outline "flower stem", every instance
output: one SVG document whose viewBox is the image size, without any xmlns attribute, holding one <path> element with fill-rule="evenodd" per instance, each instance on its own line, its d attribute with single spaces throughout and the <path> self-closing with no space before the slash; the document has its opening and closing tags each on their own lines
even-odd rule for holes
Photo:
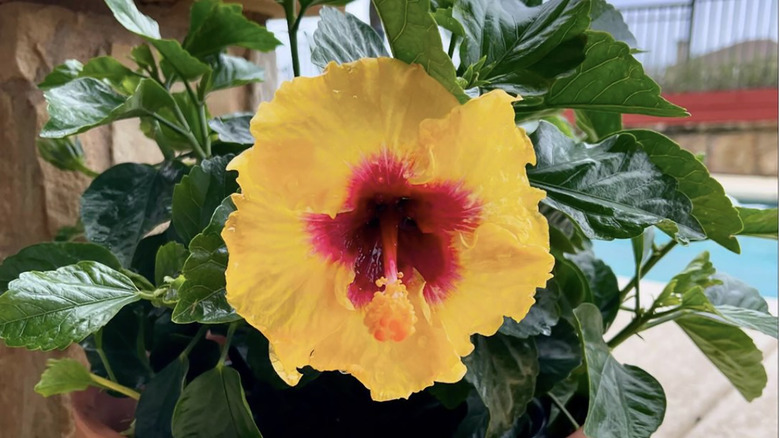
<svg viewBox="0 0 780 438">
<path fill-rule="evenodd" d="M 457 35 L 453 34 L 452 33 L 448 49 L 448 55 L 451 59 L 453 57 L 457 42 Z"/>
<path fill-rule="evenodd" d="M 225 341 L 223 345 L 217 367 L 222 367 L 227 357 L 231 342 L 234 334 L 238 326 L 239 322 L 238 321 L 230 324 L 228 330 Z"/>
<path fill-rule="evenodd" d="M 191 352 L 195 346 L 200 340 L 204 335 L 208 329 L 208 326 L 202 324 L 198 331 L 186 347 L 179 356 L 179 357 L 183 359 L 187 357 Z"/>
<path fill-rule="evenodd" d="M 162 124 L 186 138 L 190 143 L 193 149 L 196 154 L 201 160 L 207 158 L 204 152 L 199 143 L 192 133 L 173 123 L 155 113 L 149 112 L 148 111 L 148 115 L 152 117 Z M 175 108 L 181 113 L 177 105 Z"/>
<path fill-rule="evenodd" d="M 91 373 L 90 374 L 90 378 L 97 386 L 114 391 L 136 400 L 140 400 L 140 393 L 129 388 L 125 386 Z"/>
<path fill-rule="evenodd" d="M 300 69 L 298 49 L 297 38 L 297 33 L 299 26 L 304 14 L 304 9 L 300 10 L 298 15 L 296 18 L 295 9 L 295 1 L 291 0 L 286 0 L 284 4 L 285 13 L 288 27 L 288 32 L 293 69 L 294 76 L 296 77 L 300 76 Z"/>
</svg>

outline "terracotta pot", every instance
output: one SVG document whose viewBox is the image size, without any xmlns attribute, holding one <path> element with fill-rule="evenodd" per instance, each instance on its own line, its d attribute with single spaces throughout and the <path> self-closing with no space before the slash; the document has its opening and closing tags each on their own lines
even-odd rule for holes
<svg viewBox="0 0 780 438">
<path fill-rule="evenodd" d="M 105 392 L 93 387 L 84 390 L 72 393 L 71 398 L 72 413 L 76 430 L 75 438 L 125 438 L 118 433 L 128 429 L 133 419 L 137 402 L 130 398 L 121 398 L 113 397 Z"/>
</svg>

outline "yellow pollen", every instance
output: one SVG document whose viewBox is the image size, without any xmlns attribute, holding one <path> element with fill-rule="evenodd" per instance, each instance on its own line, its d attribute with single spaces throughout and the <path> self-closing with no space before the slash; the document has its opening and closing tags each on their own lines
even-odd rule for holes
<svg viewBox="0 0 780 438">
<path fill-rule="evenodd" d="M 408 298 L 408 293 L 405 286 L 401 281 L 399 272 L 399 279 L 389 282 L 383 277 L 376 281 L 378 287 L 386 286 L 384 291 L 377 291 L 371 301 L 366 308 L 364 323 L 377 341 L 384 341 L 391 340 L 400 342 L 415 332 L 414 324 L 417 320 L 412 304 Z"/>
</svg>

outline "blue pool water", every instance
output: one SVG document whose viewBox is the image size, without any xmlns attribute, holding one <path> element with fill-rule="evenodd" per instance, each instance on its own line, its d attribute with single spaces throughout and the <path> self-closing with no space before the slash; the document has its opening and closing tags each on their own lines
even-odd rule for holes
<svg viewBox="0 0 780 438">
<path fill-rule="evenodd" d="M 675 275 L 684 269 L 693 258 L 704 251 L 709 251 L 710 259 L 717 270 L 737 278 L 759 290 L 762 296 L 778 298 L 778 242 L 774 240 L 750 237 L 738 237 L 741 247 L 741 255 L 735 254 L 711 241 L 694 242 L 686 246 L 676 246 L 644 277 L 649 280 L 666 283 Z M 634 273 L 633 253 L 630 240 L 615 240 L 613 241 L 593 241 L 595 254 L 611 266 L 616 275 L 631 278 Z M 656 245 L 661 245 L 669 241 L 668 236 L 656 231 Z"/>
</svg>

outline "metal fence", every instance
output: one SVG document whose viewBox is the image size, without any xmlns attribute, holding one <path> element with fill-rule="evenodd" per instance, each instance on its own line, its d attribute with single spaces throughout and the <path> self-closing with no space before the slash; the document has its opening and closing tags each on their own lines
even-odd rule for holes
<svg viewBox="0 0 780 438">
<path fill-rule="evenodd" d="M 689 0 L 684 2 L 660 4 L 633 5 L 619 8 L 626 22 L 637 39 L 637 48 L 644 51 L 635 55 L 643 64 L 647 72 L 657 80 L 665 91 L 674 92 L 778 87 L 778 0 Z"/>
</svg>

